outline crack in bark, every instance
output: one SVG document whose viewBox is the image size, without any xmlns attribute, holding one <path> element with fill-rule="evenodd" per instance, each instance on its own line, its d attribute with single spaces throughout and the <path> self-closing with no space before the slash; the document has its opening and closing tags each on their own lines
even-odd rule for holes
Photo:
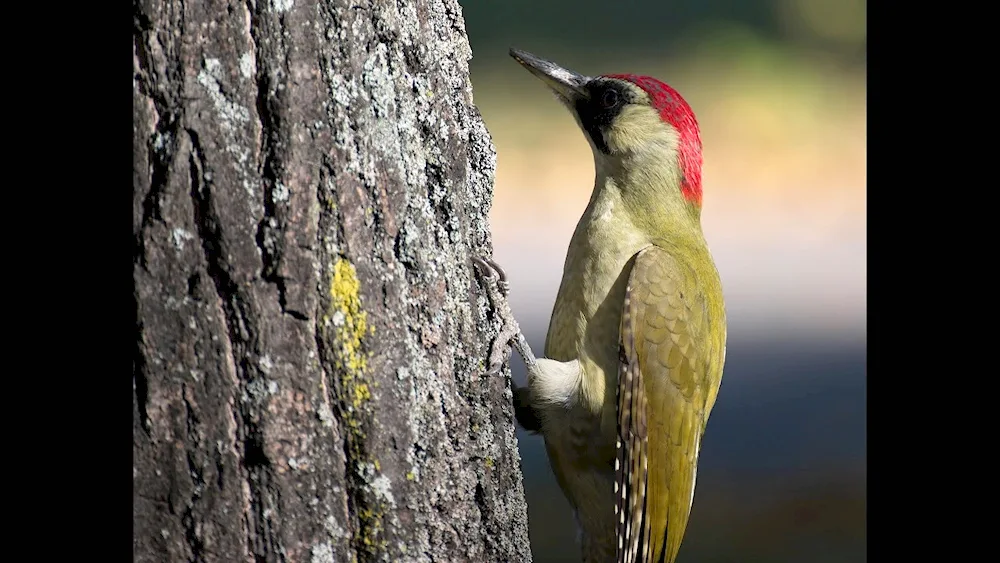
<svg viewBox="0 0 1000 563">
<path fill-rule="evenodd" d="M 225 491 L 224 474 L 225 464 L 222 452 L 218 447 L 214 449 L 213 458 L 216 471 L 216 485 L 219 491 Z"/>
<path fill-rule="evenodd" d="M 250 296 L 242 293 L 230 273 L 231 265 L 226 262 L 220 223 L 209 183 L 205 181 L 205 162 L 197 131 L 185 129 L 192 143 L 190 158 L 191 193 L 197 230 L 207 265 L 207 270 L 222 304 L 226 331 L 240 387 L 236 395 L 245 394 L 247 384 L 263 376 L 254 367 L 253 357 L 259 348 L 259 334 L 250 314 L 253 308 Z M 248 545 L 252 547 L 256 561 L 264 561 L 262 554 L 279 552 L 277 539 L 273 535 L 264 504 L 276 491 L 269 491 L 266 485 L 271 463 L 263 449 L 263 430 L 257 422 L 258 417 L 247 399 L 233 410 L 237 428 L 237 439 L 243 442 L 244 448 L 242 463 L 246 471 L 250 494 L 250 504 L 255 510 L 253 521 L 248 521 L 248 533 L 251 529 L 255 533 L 248 537 Z"/>
<path fill-rule="evenodd" d="M 272 87 L 268 69 L 264 68 L 266 59 L 258 51 L 255 55 L 257 61 L 256 80 L 256 107 L 261 136 L 261 152 L 258 159 L 264 191 L 264 214 L 258 225 L 256 236 L 256 242 L 261 252 L 263 264 L 261 278 L 270 283 L 278 283 L 281 277 L 277 275 L 283 247 L 280 235 L 284 222 L 275 203 L 275 189 L 280 180 L 282 169 L 275 140 L 280 134 L 282 117 L 269 93 Z M 260 49 L 256 36 L 259 32 L 259 15 L 251 12 L 251 36 L 255 37 L 254 46 L 256 50 Z M 274 88 L 276 98 L 278 95 L 277 88 Z"/>
<path fill-rule="evenodd" d="M 149 392 L 148 367 L 143 349 L 144 327 L 139 318 L 139 302 L 137 294 L 133 292 L 135 303 L 134 309 L 135 315 L 135 323 L 137 334 L 135 344 L 133 360 L 133 375 L 136 400 L 139 417 L 140 427 L 148 438 L 152 438 L 148 410 Z"/>
<path fill-rule="evenodd" d="M 166 192 L 169 181 L 169 167 L 177 148 L 177 133 L 179 129 L 179 123 L 175 116 L 169 113 L 165 116 L 158 111 L 163 117 L 157 121 L 153 137 L 147 141 L 148 165 L 150 169 L 150 187 L 143 200 L 143 214 L 139 232 L 135 235 L 134 250 L 134 260 L 146 270 L 144 239 L 143 232 L 153 220 L 163 222 L 160 206 L 161 197 Z M 157 147 L 156 137 L 160 139 L 166 139 L 166 144 L 161 147 Z"/>
<path fill-rule="evenodd" d="M 146 141 L 147 147 L 147 165 L 150 171 L 150 186 L 143 198 L 143 211 L 139 229 L 134 235 L 133 261 L 146 269 L 144 239 L 143 233 L 152 220 L 162 221 L 160 205 L 161 197 L 166 191 L 169 181 L 169 167 L 177 148 L 177 133 L 180 125 L 176 115 L 170 108 L 173 106 L 165 89 L 155 87 L 153 61 L 146 42 L 151 28 L 151 23 L 147 15 L 137 10 L 134 13 L 133 29 L 134 45 L 139 66 L 139 75 L 137 79 L 141 93 L 152 101 L 155 113 L 153 127 L 153 134 Z"/>
<path fill-rule="evenodd" d="M 283 236 L 287 226 L 286 205 L 280 205 L 276 195 L 284 175 L 284 150 L 279 140 L 287 136 L 282 109 L 285 101 L 279 84 L 274 83 L 277 76 L 287 76 L 288 57 L 283 38 L 283 15 L 269 21 L 279 28 L 272 34 L 262 30 L 261 14 L 247 2 L 246 7 L 250 17 L 250 35 L 255 59 L 256 107 L 261 136 L 261 148 L 258 157 L 264 193 L 263 204 L 265 213 L 258 224 L 255 240 L 262 257 L 261 279 L 276 286 L 281 312 L 299 320 L 308 320 L 307 313 L 288 308 L 286 279 L 280 272 L 286 243 Z M 285 66 L 274 73 L 268 66 L 269 57 L 264 56 L 258 36 L 262 33 L 279 39 L 274 49 L 279 55 Z M 257 10 L 262 9 L 258 3 Z"/>
<path fill-rule="evenodd" d="M 186 447 L 186 458 L 188 469 L 194 485 L 191 498 L 187 502 L 182 515 L 181 521 L 185 534 L 185 540 L 191 552 L 193 562 L 205 561 L 205 546 L 197 527 L 194 512 L 195 503 L 201 498 L 205 484 L 203 469 L 195 459 L 200 442 L 196 428 L 199 422 L 196 413 L 188 398 L 188 386 L 182 384 L 181 391 L 185 412 L 186 439 L 184 443 Z"/>
</svg>

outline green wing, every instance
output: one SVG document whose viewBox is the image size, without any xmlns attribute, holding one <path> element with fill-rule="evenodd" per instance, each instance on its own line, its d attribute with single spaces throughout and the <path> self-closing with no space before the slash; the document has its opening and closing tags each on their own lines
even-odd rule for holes
<svg viewBox="0 0 1000 563">
<path fill-rule="evenodd" d="M 674 562 L 684 534 L 692 504 L 700 440 L 721 379 L 725 339 L 725 320 L 718 274 L 708 257 L 704 268 L 691 267 L 690 260 L 676 258 L 659 247 L 651 246 L 638 253 L 629 279 L 622 316 L 618 401 L 618 434 L 615 488 L 619 563 Z"/>
</svg>

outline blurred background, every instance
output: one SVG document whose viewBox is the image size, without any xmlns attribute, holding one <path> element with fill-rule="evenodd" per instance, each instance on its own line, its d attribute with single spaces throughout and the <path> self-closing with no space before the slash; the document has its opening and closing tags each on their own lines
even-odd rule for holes
<svg viewBox="0 0 1000 563">
<path fill-rule="evenodd" d="M 723 279 L 729 319 L 729 343 L 723 385 L 703 443 L 694 508 L 680 558 L 682 562 L 824 563 L 866 561 L 866 4 L 864 0 L 691 0 L 614 2 L 591 0 L 511 0 L 492 2 L 468 0 L 463 7 L 474 56 L 471 62 L 475 97 L 498 151 L 497 181 L 491 219 L 496 256 L 512 279 L 511 305 L 535 350 L 540 354 L 570 235 L 591 194 L 594 167 L 589 147 L 568 112 L 531 76 L 506 54 L 514 45 L 588 75 L 622 72 L 654 75 L 677 88 L 693 107 L 701 124 L 705 156 L 703 226 Z M 548 466 L 541 438 L 519 433 L 535 562 L 577 561 L 571 515 Z M 524 383 L 523 363 L 514 359 L 515 379 Z"/>
</svg>

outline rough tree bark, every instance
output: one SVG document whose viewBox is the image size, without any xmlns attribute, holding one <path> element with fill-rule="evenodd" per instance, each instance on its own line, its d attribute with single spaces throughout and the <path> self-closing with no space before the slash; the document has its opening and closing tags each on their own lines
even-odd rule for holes
<svg viewBox="0 0 1000 563">
<path fill-rule="evenodd" d="M 473 276 L 470 255 L 492 253 L 487 220 L 496 155 L 472 99 L 467 63 L 471 54 L 456 0 L 270 0 L 134 1 L 134 120 L 133 269 L 137 335 L 133 361 L 133 549 L 135 561 L 530 561 L 526 515 L 507 378 L 483 375 L 487 344 L 497 329 Z"/>
</svg>

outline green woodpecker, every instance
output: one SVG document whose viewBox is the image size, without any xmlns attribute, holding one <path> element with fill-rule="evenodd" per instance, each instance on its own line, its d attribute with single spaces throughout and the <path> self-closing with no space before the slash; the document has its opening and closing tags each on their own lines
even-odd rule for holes
<svg viewBox="0 0 1000 563">
<path fill-rule="evenodd" d="M 505 298 L 508 288 L 505 273 L 493 261 L 474 258 L 494 308 L 505 327 L 491 349 L 491 371 L 499 372 L 515 346 L 528 368 L 528 387 L 515 389 L 515 413 L 520 426 L 543 435 L 549 460 L 559 485 L 576 513 L 583 562 L 675 562 L 692 507 L 701 439 L 720 386 L 726 346 L 726 321 L 721 282 L 700 226 L 702 147 L 698 125 L 690 106 L 673 88 L 653 78 L 627 74 L 586 77 L 514 48 L 510 55 L 548 86 L 573 115 L 592 147 L 596 177 L 590 201 L 572 236 L 545 343 L 545 357 L 536 359 L 512 316 Z"/>
</svg>

